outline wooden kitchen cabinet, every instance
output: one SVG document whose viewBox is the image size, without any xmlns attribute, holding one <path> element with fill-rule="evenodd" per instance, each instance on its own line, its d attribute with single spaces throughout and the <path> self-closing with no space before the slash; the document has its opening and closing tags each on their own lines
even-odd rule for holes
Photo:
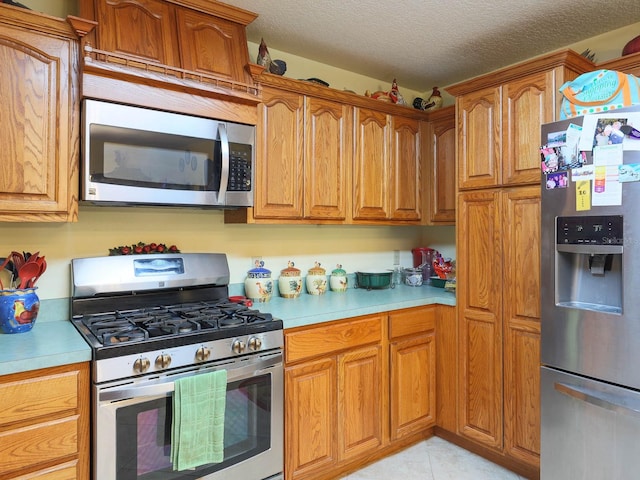
<svg viewBox="0 0 640 480">
<path fill-rule="evenodd" d="M 0 135 L 0 143 L 3 147 L 0 153 L 0 221 L 46 221 L 65 222 L 77 220 L 79 115 L 78 41 L 71 27 L 64 21 L 20 8 L 0 5 L 0 88 L 3 100 L 0 106 L 0 118 L 4 119 Z"/>
<path fill-rule="evenodd" d="M 178 42 L 182 68 L 192 71 L 208 74 L 238 82 L 251 82 L 250 74 L 244 68 L 249 62 L 246 36 L 244 24 L 218 17 L 209 13 L 204 13 L 189 9 L 176 7 L 176 17 L 178 36 Z"/>
<path fill-rule="evenodd" d="M 99 22 L 95 31 L 88 34 L 86 41 L 95 48 L 145 62 L 147 70 L 165 73 L 163 65 L 185 69 L 187 78 L 195 72 L 234 82 L 251 83 L 251 75 L 245 68 L 249 63 L 245 27 L 256 18 L 256 14 L 222 3 L 199 0 L 135 0 L 79 0 L 79 10 L 81 17 Z M 127 63 L 112 56 L 111 61 Z"/>
<path fill-rule="evenodd" d="M 371 109 L 357 108 L 355 115 L 355 148 L 353 188 L 353 219 L 358 220 L 383 220 L 390 216 L 389 196 L 390 190 L 390 156 L 391 128 L 389 119 L 386 113 Z"/>
<path fill-rule="evenodd" d="M 510 457 L 534 467 L 539 467 L 540 438 L 539 387 L 539 305 L 540 189 L 537 185 L 510 189 L 495 189 L 465 192 L 459 195 L 459 229 L 457 233 L 459 326 L 459 395 L 458 430 L 461 435 L 498 450 Z"/>
<path fill-rule="evenodd" d="M 303 196 L 304 168 L 303 158 L 304 132 L 304 95 L 264 87 L 263 92 L 263 102 L 258 108 L 258 122 L 256 136 L 256 169 L 255 178 L 256 184 L 253 213 L 255 219 L 301 219 L 303 215 Z"/>
<path fill-rule="evenodd" d="M 259 123 L 257 129 L 256 157 L 262 160 L 256 162 L 256 193 L 253 214 L 255 219 L 301 220 L 306 219 L 344 221 L 347 213 L 347 202 L 351 156 L 351 110 L 347 105 L 282 90 L 265 87 L 263 91 L 263 101 L 259 108 Z"/>
<path fill-rule="evenodd" d="M 504 423 L 505 453 L 530 465 L 538 466 L 540 453 L 540 239 L 540 187 L 534 186 L 511 189 L 502 193 L 503 243 L 503 284 L 502 289 L 503 303 L 502 307 L 504 346 L 503 358 L 504 366 Z"/>
<path fill-rule="evenodd" d="M 494 448 L 501 449 L 503 436 L 502 415 L 503 390 L 502 385 L 502 238 L 501 197 L 499 189 L 460 193 L 458 203 L 458 224 L 456 229 L 458 328 L 459 341 L 458 430 L 460 434 Z"/>
<path fill-rule="evenodd" d="M 386 372 L 384 365 L 387 358 L 382 347 L 385 315 L 374 315 L 285 331 L 285 479 L 324 479 L 335 478 L 337 474 L 383 446 L 389 433 L 385 427 L 388 417 L 384 409 L 387 404 L 388 391 L 385 386 Z"/>
<path fill-rule="evenodd" d="M 94 47 L 111 52 L 128 55 L 141 59 L 159 64 L 180 66 L 180 55 L 177 36 L 175 34 L 175 9 L 173 4 L 160 0 L 137 0 L 133 2 L 126 0 L 90 0 L 80 2 L 81 14 L 87 18 L 95 19 L 99 26 L 96 32 Z M 86 10 L 82 3 L 91 3 L 95 10 L 95 17 L 83 14 Z"/>
<path fill-rule="evenodd" d="M 416 119 L 396 115 L 391 117 L 391 131 L 392 135 L 391 142 L 390 165 L 390 220 L 420 221 L 422 217 L 422 199 L 421 178 L 422 174 L 421 161 L 421 144 L 423 140 L 420 134 L 420 122 Z"/>
<path fill-rule="evenodd" d="M 570 50 L 548 55 L 447 88 L 448 92 L 456 97 L 458 156 L 458 188 L 462 190 L 532 184 L 538 184 L 540 175 L 540 160 L 537 148 L 539 141 L 541 124 L 556 120 L 561 98 L 557 91 L 562 84 L 595 67 L 590 61 Z"/>
<path fill-rule="evenodd" d="M 357 107 L 355 115 L 355 147 L 353 191 L 353 220 L 383 221 L 390 220 L 419 222 L 422 217 L 421 194 L 421 153 L 419 120 L 398 116 L 391 116 L 381 111 Z"/>
<path fill-rule="evenodd" d="M 90 403 L 89 363 L 82 363 L 8 375 L 0 377 L 0 395 L 3 413 L 0 417 L 0 471 L 4 479 L 33 478 L 41 480 L 89 479 L 90 451 L 89 443 Z"/>
<path fill-rule="evenodd" d="M 425 112 L 376 101 L 364 96 L 339 91 L 307 82 L 264 73 L 255 78 L 263 90 L 263 101 L 259 108 L 256 153 L 257 164 L 255 206 L 251 208 L 225 212 L 225 223 L 282 223 L 420 225 L 423 219 L 423 130 L 420 124 L 428 118 Z"/>
<path fill-rule="evenodd" d="M 435 330 L 438 307 L 433 306 L 392 312 L 389 316 L 390 368 L 390 433 L 392 441 L 427 429 L 436 423 L 436 365 Z"/>
<path fill-rule="evenodd" d="M 456 96 L 456 118 L 458 189 L 456 236 L 458 275 L 458 395 L 457 434 L 482 453 L 528 476 L 539 476 L 539 330 L 540 164 L 539 153 L 541 124 L 556 120 L 561 98 L 557 91 L 561 84 L 595 68 L 591 62 L 574 52 L 567 50 L 550 54 L 449 87 L 447 91 Z"/>
<path fill-rule="evenodd" d="M 425 215 L 424 223 L 436 225 L 454 225 L 456 208 L 456 153 L 455 106 L 449 106 L 429 113 L 429 121 L 421 121 L 421 133 L 423 148 L 423 200 L 426 204 L 424 209 Z"/>
</svg>

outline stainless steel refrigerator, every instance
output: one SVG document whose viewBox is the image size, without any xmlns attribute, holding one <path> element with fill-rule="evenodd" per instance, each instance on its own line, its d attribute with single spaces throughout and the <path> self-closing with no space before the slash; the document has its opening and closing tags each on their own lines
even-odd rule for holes
<svg viewBox="0 0 640 480">
<path fill-rule="evenodd" d="M 640 478 L 640 181 L 640 150 L 628 150 L 640 141 L 625 137 L 622 149 L 622 166 L 616 165 L 620 147 L 599 148 L 597 138 L 604 126 L 618 120 L 631 123 L 640 110 L 632 108 L 597 117 L 581 117 L 543 125 L 541 156 L 542 177 L 541 306 L 541 480 L 593 479 L 600 480 Z M 573 135 L 570 125 L 583 127 L 580 143 L 584 148 L 584 139 L 592 134 L 594 150 L 582 150 L 561 134 Z"/>
</svg>

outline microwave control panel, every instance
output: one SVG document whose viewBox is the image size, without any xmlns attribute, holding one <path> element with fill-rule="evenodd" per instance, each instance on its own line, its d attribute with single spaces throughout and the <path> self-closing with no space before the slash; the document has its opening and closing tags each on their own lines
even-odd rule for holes
<svg viewBox="0 0 640 480">
<path fill-rule="evenodd" d="M 250 145 L 229 143 L 229 176 L 228 191 L 251 191 L 252 187 L 252 150 Z"/>
</svg>

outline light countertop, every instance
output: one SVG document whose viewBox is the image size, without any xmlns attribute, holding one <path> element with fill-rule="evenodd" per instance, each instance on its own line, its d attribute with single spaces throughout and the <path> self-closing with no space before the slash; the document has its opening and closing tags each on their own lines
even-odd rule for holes
<svg viewBox="0 0 640 480">
<path fill-rule="evenodd" d="M 267 303 L 255 303 L 253 308 L 270 313 L 275 317 L 283 320 L 284 329 L 353 317 L 433 304 L 455 305 L 455 295 L 442 289 L 429 286 L 413 287 L 400 285 L 393 289 L 371 290 L 349 288 L 345 293 L 327 292 L 320 296 L 304 294 L 294 299 L 274 297 Z M 68 319 L 67 300 L 63 299 L 49 300 L 46 308 L 41 308 L 41 313 L 46 310 L 50 312 L 42 321 L 38 320 L 31 331 L 17 334 L 0 334 L 0 375 L 8 374 L 87 361 L 91 361 L 91 349 Z M 230 288 L 230 294 L 243 294 L 234 292 Z"/>
</svg>

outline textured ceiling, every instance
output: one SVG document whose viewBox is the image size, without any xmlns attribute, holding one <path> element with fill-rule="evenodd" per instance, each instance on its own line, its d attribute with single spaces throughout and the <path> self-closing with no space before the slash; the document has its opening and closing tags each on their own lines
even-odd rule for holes
<svg viewBox="0 0 640 480">
<path fill-rule="evenodd" d="M 640 21 L 640 0 L 618 0 L 611 2 L 592 0 L 452 0 L 448 2 L 432 0 L 332 0 L 221 0 L 225 3 L 251 11 L 260 16 L 247 27 L 248 41 L 259 43 L 262 36 L 270 48 L 310 59 L 380 80 L 396 78 L 403 86 L 418 91 L 427 91 L 433 86 L 446 86 Z"/>
</svg>

